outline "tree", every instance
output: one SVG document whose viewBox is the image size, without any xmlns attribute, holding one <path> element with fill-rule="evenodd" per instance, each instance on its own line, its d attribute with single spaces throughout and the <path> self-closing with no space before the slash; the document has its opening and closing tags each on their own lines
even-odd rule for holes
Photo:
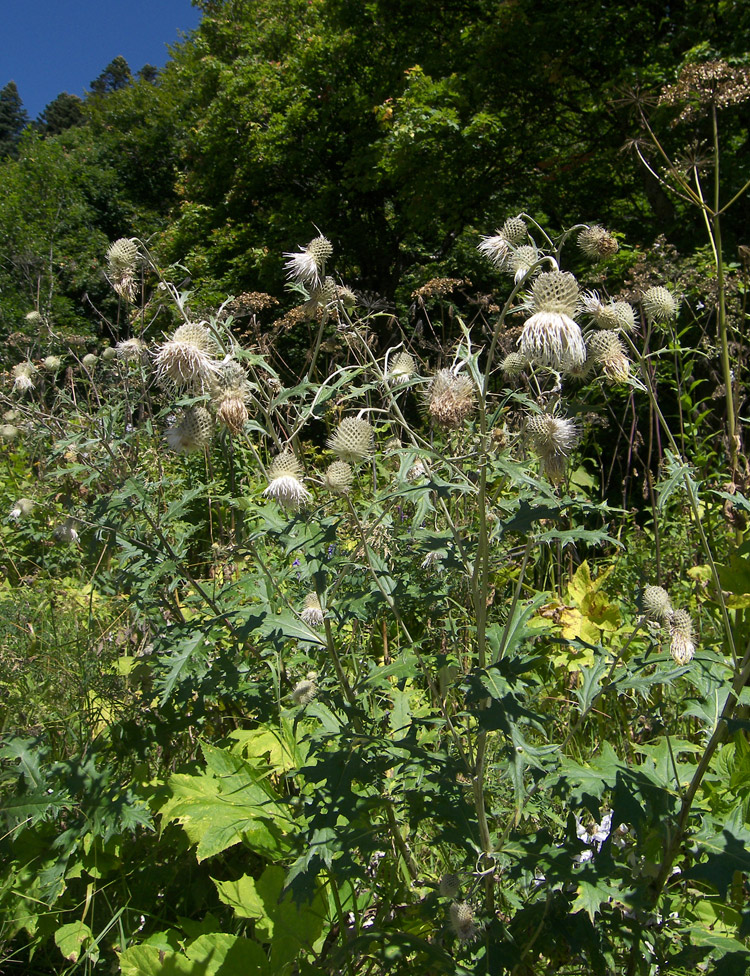
<svg viewBox="0 0 750 976">
<path fill-rule="evenodd" d="M 99 76 L 90 83 L 91 94 L 101 95 L 120 90 L 127 87 L 132 81 L 132 75 L 127 61 L 119 54 L 109 64 Z"/>
<path fill-rule="evenodd" d="M 154 84 L 159 76 L 159 69 L 155 66 L 147 63 L 139 70 L 138 75 L 139 80 Z"/>
<path fill-rule="evenodd" d="M 6 156 L 14 155 L 22 132 L 29 122 L 28 116 L 25 110 L 15 82 L 11 80 L 0 92 L 0 159 Z"/>
<path fill-rule="evenodd" d="M 78 97 L 63 91 L 51 102 L 45 108 L 37 120 L 37 124 L 46 135 L 58 134 L 73 126 L 80 125 L 83 119 L 83 101 Z"/>
</svg>

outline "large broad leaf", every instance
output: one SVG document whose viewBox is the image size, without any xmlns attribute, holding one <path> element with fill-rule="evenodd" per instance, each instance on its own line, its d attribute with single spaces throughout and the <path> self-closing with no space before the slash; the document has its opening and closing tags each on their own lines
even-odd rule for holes
<svg viewBox="0 0 750 976">
<path fill-rule="evenodd" d="M 175 774 L 169 781 L 172 796 L 160 810 L 164 823 L 175 821 L 183 826 L 191 842 L 197 844 L 197 858 L 201 861 L 241 842 L 267 857 L 275 857 L 289 848 L 284 835 L 291 825 L 288 815 L 275 796 L 263 773 L 259 772 L 249 763 L 228 751 L 204 744 L 202 748 L 207 762 L 208 773 L 197 775 Z"/>
<path fill-rule="evenodd" d="M 576 884 L 576 897 L 572 905 L 572 912 L 586 911 L 593 923 L 594 917 L 600 910 L 601 905 L 607 903 L 611 900 L 619 897 L 619 891 L 597 876 L 596 871 L 584 869 Z"/>
<path fill-rule="evenodd" d="M 55 942 L 66 961 L 76 963 L 82 951 L 86 947 L 89 956 L 95 964 L 97 960 L 99 953 L 91 930 L 87 924 L 82 921 L 78 921 L 63 925 L 55 932 Z"/>
<path fill-rule="evenodd" d="M 724 900 L 728 889 L 737 876 L 750 873 L 750 831 L 743 823 L 741 807 L 719 832 L 707 824 L 694 838 L 697 845 L 697 854 L 707 855 L 706 859 L 696 864 L 686 872 L 686 877 L 704 881 L 712 886 Z"/>
<path fill-rule="evenodd" d="M 265 954 L 258 942 L 224 933 L 211 933 L 199 937 L 188 946 L 185 953 L 170 952 L 153 945 L 142 945 L 129 948 L 120 957 L 120 971 L 123 976 L 219 976 L 264 976 L 270 972 Z"/>
<path fill-rule="evenodd" d="M 311 903 L 296 903 L 290 893 L 283 894 L 285 871 L 280 867 L 272 865 L 267 867 L 259 879 L 243 876 L 239 880 L 225 882 L 215 881 L 221 900 L 232 908 L 238 917 L 254 919 L 256 936 L 260 941 L 271 945 L 271 963 L 274 973 L 301 953 L 308 953 L 321 934 L 325 923 L 327 904 L 326 900 L 319 891 Z"/>
</svg>

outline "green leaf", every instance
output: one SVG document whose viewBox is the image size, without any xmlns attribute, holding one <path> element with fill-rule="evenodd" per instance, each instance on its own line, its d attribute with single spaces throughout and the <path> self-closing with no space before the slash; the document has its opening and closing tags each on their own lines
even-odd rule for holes
<svg viewBox="0 0 750 976">
<path fill-rule="evenodd" d="M 587 871 L 586 877 L 582 877 L 576 883 L 576 896 L 571 907 L 572 912 L 585 911 L 593 923 L 595 915 L 599 912 L 601 905 L 619 896 L 619 891 L 597 877 L 594 871 Z"/>
<path fill-rule="evenodd" d="M 80 920 L 62 926 L 56 931 L 54 939 L 64 958 L 70 962 L 76 963 L 86 942 L 88 953 L 94 963 L 98 960 L 98 951 L 92 931 L 87 924 Z"/>
<path fill-rule="evenodd" d="M 722 899 L 726 899 L 727 890 L 734 881 L 736 873 L 750 873 L 750 830 L 744 825 L 741 807 L 718 833 L 709 833 L 708 823 L 701 832 L 694 837 L 697 855 L 707 854 L 707 858 L 696 864 L 686 872 L 686 877 L 705 881 L 717 891 Z"/>
</svg>

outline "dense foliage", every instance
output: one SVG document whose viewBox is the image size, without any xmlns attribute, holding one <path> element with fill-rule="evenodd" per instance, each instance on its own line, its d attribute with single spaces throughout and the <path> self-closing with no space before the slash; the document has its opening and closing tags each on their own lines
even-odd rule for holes
<svg viewBox="0 0 750 976">
<path fill-rule="evenodd" d="M 0 401 L 0 968 L 32 974 L 118 971 L 128 976 L 323 976 L 327 974 L 744 974 L 750 965 L 750 697 L 749 468 L 743 446 L 748 197 L 749 13 L 741 3 L 568 3 L 486 0 L 201 0 L 202 23 L 160 72 L 113 60 L 82 101 L 62 93 L 30 127 L 14 87 L 0 90 L 0 333 L 9 350 Z"/>
</svg>

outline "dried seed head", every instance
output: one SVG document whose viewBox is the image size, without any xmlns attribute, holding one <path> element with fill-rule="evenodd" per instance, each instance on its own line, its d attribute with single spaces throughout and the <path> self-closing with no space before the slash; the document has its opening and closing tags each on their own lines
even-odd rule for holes
<svg viewBox="0 0 750 976">
<path fill-rule="evenodd" d="M 672 613 L 672 605 L 668 594 L 666 590 L 660 586 L 655 586 L 651 585 L 644 588 L 642 596 L 642 604 L 643 610 L 647 617 L 662 624 L 668 623 Z"/>
<path fill-rule="evenodd" d="M 351 487 L 353 480 L 353 474 L 351 466 L 345 461 L 338 460 L 329 465 L 326 471 L 324 480 L 327 488 L 332 492 L 338 494 L 346 493 Z"/>
<path fill-rule="evenodd" d="M 536 414 L 527 421 L 526 430 L 533 450 L 544 460 L 554 457 L 565 457 L 579 444 L 581 434 L 579 425 L 572 419 L 555 416 L 554 414 Z"/>
<path fill-rule="evenodd" d="M 599 225 L 591 225 L 580 232 L 578 236 L 578 245 L 586 256 L 592 260 L 599 261 L 610 257 L 618 251 L 619 246 L 617 241 L 611 233 Z"/>
<path fill-rule="evenodd" d="M 695 645 L 692 638 L 692 623 L 689 613 L 683 609 L 677 609 L 671 614 L 669 621 L 671 642 L 670 649 L 671 656 L 678 665 L 687 664 L 693 658 L 695 651 Z"/>
<path fill-rule="evenodd" d="M 312 592 L 306 595 L 304 602 L 304 608 L 301 612 L 300 617 L 308 626 L 315 627 L 322 627 L 324 620 L 324 615 L 319 598 L 316 593 Z"/>
<path fill-rule="evenodd" d="M 157 347 L 154 359 L 158 378 L 161 383 L 170 382 L 179 388 L 191 385 L 198 385 L 201 389 L 217 374 L 218 366 L 214 358 L 219 350 L 214 337 L 206 327 L 198 323 L 187 323 L 176 330 L 171 338 Z"/>
<path fill-rule="evenodd" d="M 578 304 L 579 290 L 578 284 L 574 276 L 568 272 L 553 271 L 541 273 L 532 284 L 532 291 L 533 307 L 536 312 L 548 312 L 564 314 L 570 316 L 574 315 Z"/>
<path fill-rule="evenodd" d="M 368 421 L 362 418 L 349 417 L 341 421 L 333 435 L 327 440 L 327 445 L 340 459 L 354 463 L 367 459 L 372 455 L 374 448 L 374 430 Z"/>
<path fill-rule="evenodd" d="M 315 680 L 308 677 L 298 682 L 293 689 L 292 696 L 296 704 L 303 706 L 307 705 L 315 699 L 318 689 Z"/>
<path fill-rule="evenodd" d="M 242 396 L 234 395 L 231 390 L 222 395 L 217 407 L 216 417 L 218 421 L 232 433 L 236 435 L 241 433 L 249 417 L 248 411 L 245 400 Z"/>
<path fill-rule="evenodd" d="M 333 245 L 322 235 L 311 241 L 305 248 L 300 248 L 299 252 L 285 252 L 287 277 L 294 281 L 303 285 L 309 289 L 319 288 L 323 282 L 323 274 L 326 260 L 333 254 Z"/>
<path fill-rule="evenodd" d="M 552 484 L 557 485 L 564 481 L 566 470 L 566 459 L 564 455 L 558 454 L 554 454 L 540 457 L 540 474 L 548 480 Z"/>
<path fill-rule="evenodd" d="M 439 425 L 451 429 L 458 428 L 475 408 L 475 387 L 471 378 L 464 373 L 457 373 L 450 369 L 443 369 L 433 376 L 426 394 L 427 409 L 433 421 Z"/>
<path fill-rule="evenodd" d="M 213 421 L 210 413 L 206 408 L 199 406 L 191 406 L 186 409 L 179 424 L 167 430 L 165 436 L 168 446 L 177 453 L 189 453 L 207 448 L 210 444 L 213 432 Z"/>
<path fill-rule="evenodd" d="M 386 377 L 387 381 L 391 384 L 396 384 L 409 378 L 415 372 L 416 366 L 414 359 L 409 353 L 402 351 L 396 354 L 390 361 Z"/>
<path fill-rule="evenodd" d="M 284 449 L 273 461 L 268 470 L 269 486 L 263 491 L 264 495 L 277 501 L 281 507 L 295 512 L 312 496 L 302 483 L 302 465 L 289 449 Z"/>
<path fill-rule="evenodd" d="M 453 902 L 450 907 L 450 925 L 454 934 L 460 941 L 464 942 L 472 940 L 476 936 L 477 930 L 474 920 L 473 912 L 470 905 L 465 902 Z"/>
<path fill-rule="evenodd" d="M 460 889 L 460 879 L 458 875 L 454 873 L 450 873 L 441 877 L 439 884 L 439 895 L 453 899 L 457 896 Z"/>
<path fill-rule="evenodd" d="M 14 520 L 30 515 L 35 507 L 35 502 L 31 499 L 25 497 L 17 500 L 14 504 L 9 513 L 9 519 Z"/>
<path fill-rule="evenodd" d="M 667 322 L 676 316 L 678 309 L 678 304 L 672 293 L 662 286 L 654 286 L 643 293 L 642 298 L 643 309 L 649 322 L 659 324 Z"/>
</svg>

